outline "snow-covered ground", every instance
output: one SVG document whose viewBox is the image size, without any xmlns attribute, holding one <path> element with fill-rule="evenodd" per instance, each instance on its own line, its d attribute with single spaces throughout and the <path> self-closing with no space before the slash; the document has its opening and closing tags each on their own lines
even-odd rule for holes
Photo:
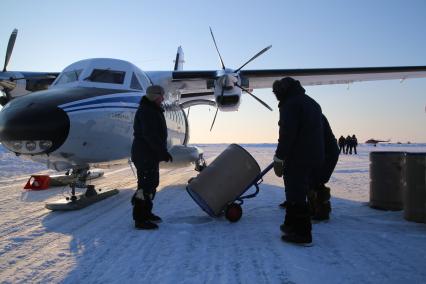
<svg viewBox="0 0 426 284">
<path fill-rule="evenodd" d="M 7 283 L 262 283 L 426 283 L 426 225 L 404 221 L 403 212 L 380 211 L 368 208 L 369 190 L 369 162 L 368 155 L 371 150 L 426 152 L 426 145 L 380 145 L 376 147 L 361 145 L 358 149 L 359 155 L 342 155 L 331 181 L 333 211 L 330 222 L 313 225 L 314 247 L 300 247 L 285 243 L 280 240 L 279 226 L 283 220 L 284 212 L 277 205 L 284 199 L 283 181 L 271 172 L 266 175 L 258 196 L 245 202 L 243 206 L 244 216 L 239 222 L 232 224 L 222 218 L 214 219 L 209 217 L 194 203 L 185 190 L 185 182 L 195 174 L 191 168 L 162 171 L 160 189 L 156 197 L 154 211 L 164 219 L 158 231 L 149 232 L 133 230 L 130 200 L 135 188 L 125 188 L 117 195 L 79 211 L 71 212 L 50 212 L 44 208 L 44 202 L 22 202 L 20 189 L 28 173 L 47 169 L 44 166 L 17 158 L 0 149 L 0 283 Z M 244 145 L 264 169 L 271 160 L 276 146 L 267 145 Z M 202 145 L 209 160 L 218 155 L 227 145 Z"/>
</svg>

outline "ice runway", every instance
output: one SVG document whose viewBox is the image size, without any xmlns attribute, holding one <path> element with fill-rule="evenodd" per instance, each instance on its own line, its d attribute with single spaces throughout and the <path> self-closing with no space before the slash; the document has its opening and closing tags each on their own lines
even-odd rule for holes
<svg viewBox="0 0 426 284">
<path fill-rule="evenodd" d="M 369 188 L 369 165 L 368 154 L 371 150 L 426 151 L 426 145 L 380 145 L 376 147 L 362 145 L 358 148 L 359 155 L 341 155 L 337 168 L 329 184 L 332 189 L 332 202 L 333 210 L 330 222 L 313 225 L 314 247 L 307 248 L 283 243 L 280 239 L 279 225 L 283 222 L 284 211 L 278 207 L 284 196 L 282 179 L 278 178 L 271 172 L 266 175 L 259 194 L 256 198 L 247 200 L 243 206 L 243 218 L 233 225 L 222 218 L 211 219 L 194 203 L 185 190 L 186 181 L 196 173 L 190 168 L 161 171 L 161 183 L 156 197 L 154 211 L 164 219 L 158 231 L 150 232 L 133 230 L 130 200 L 137 183 L 130 169 L 107 171 L 105 177 L 93 182 L 98 186 L 122 188 L 119 194 L 82 210 L 73 212 L 51 212 L 44 208 L 44 202 L 21 202 L 21 189 L 29 173 L 46 169 L 39 165 L 17 159 L 0 149 L 0 283 L 236 283 L 424 283 L 426 279 L 426 225 L 404 221 L 402 212 L 379 211 L 367 207 Z M 275 147 L 271 145 L 244 145 L 264 169 L 271 160 Z M 226 145 L 203 146 L 208 159 L 212 159 L 224 149 Z M 49 198 L 53 199 L 61 197 L 62 189 L 56 189 Z"/>
</svg>

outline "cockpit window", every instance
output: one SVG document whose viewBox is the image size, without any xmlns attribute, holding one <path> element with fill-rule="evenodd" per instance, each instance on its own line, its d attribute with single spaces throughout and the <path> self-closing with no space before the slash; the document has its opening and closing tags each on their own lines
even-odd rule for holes
<svg viewBox="0 0 426 284">
<path fill-rule="evenodd" d="M 68 83 L 76 81 L 78 81 L 80 75 L 82 71 L 82 69 L 78 69 L 80 70 L 75 70 L 64 72 L 61 73 L 56 83 L 54 84 L 56 85 Z"/>
<path fill-rule="evenodd" d="M 139 81 L 136 76 L 134 72 L 132 75 L 130 87 L 132 89 L 144 90 L 143 89 L 140 84 Z"/>
<path fill-rule="evenodd" d="M 90 76 L 84 79 L 86 81 L 98 82 L 102 83 L 123 84 L 125 75 L 125 72 L 121 71 L 116 71 L 108 69 L 94 69 Z"/>
</svg>

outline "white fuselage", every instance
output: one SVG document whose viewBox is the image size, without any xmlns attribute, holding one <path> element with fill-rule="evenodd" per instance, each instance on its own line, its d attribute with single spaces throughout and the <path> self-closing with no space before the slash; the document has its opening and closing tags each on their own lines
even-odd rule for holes
<svg viewBox="0 0 426 284">
<path fill-rule="evenodd" d="M 48 90 L 34 93 L 11 101 L 0 113 L 6 126 L 8 121 L 13 121 L 13 127 L 15 131 L 10 131 L 10 138 L 2 142 L 9 150 L 37 161 L 46 162 L 51 169 L 61 170 L 83 167 L 98 163 L 112 162 L 129 158 L 133 139 L 133 120 L 140 101 L 149 85 L 161 83 L 161 75 L 154 79 L 149 78 L 145 73 L 131 63 L 125 61 L 112 59 L 90 59 L 77 62 L 65 68 Z M 195 161 L 199 154 L 195 147 L 186 147 L 189 137 L 188 122 L 184 112 L 172 95 L 167 91 L 164 105 L 168 134 L 167 146 L 185 161 Z M 30 128 L 32 118 L 44 121 L 36 124 Z M 45 145 L 52 145 L 49 150 L 42 151 L 41 142 Z M 62 126 L 58 124 L 57 120 L 63 120 Z M 16 131 L 22 126 L 22 132 Z M 48 133 L 45 136 L 38 133 Z M 30 129 L 25 132 L 25 127 Z M 186 157 L 180 154 L 185 153 Z"/>
</svg>

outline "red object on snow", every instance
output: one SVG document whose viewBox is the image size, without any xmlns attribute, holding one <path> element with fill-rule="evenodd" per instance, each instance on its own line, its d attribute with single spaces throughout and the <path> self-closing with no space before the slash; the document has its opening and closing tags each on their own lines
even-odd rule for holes
<svg viewBox="0 0 426 284">
<path fill-rule="evenodd" d="M 47 175 L 32 175 L 27 182 L 24 188 L 24 189 L 35 190 L 44 190 L 49 188 L 50 181 L 50 177 Z"/>
</svg>

